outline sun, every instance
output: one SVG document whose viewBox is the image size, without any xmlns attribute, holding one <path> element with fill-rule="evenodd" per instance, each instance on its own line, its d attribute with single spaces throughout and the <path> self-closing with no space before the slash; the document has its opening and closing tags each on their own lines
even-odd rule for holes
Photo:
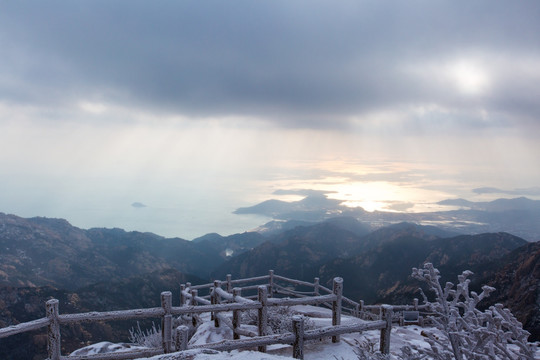
<svg viewBox="0 0 540 360">
<path fill-rule="evenodd" d="M 446 74 L 451 82 L 453 82 L 459 92 L 465 95 L 482 95 L 487 91 L 490 81 L 486 69 L 477 62 L 465 59 L 461 59 L 449 64 L 446 68 Z"/>
</svg>

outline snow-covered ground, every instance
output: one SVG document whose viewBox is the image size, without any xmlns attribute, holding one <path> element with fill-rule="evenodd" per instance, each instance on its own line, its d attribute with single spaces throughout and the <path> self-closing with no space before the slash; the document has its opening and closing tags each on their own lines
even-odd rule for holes
<svg viewBox="0 0 540 360">
<path fill-rule="evenodd" d="M 379 329 L 366 332 L 342 335 L 340 343 L 333 344 L 330 339 L 307 341 L 304 345 L 304 360 L 319 360 L 323 359 L 338 360 L 359 360 L 357 353 L 359 344 L 363 344 L 364 348 L 372 348 L 378 351 L 380 333 Z M 189 350 L 181 357 L 176 354 L 159 355 L 149 358 L 143 358 L 147 360 L 177 360 L 181 359 L 200 360 L 275 360 L 292 359 L 292 346 L 278 344 L 267 346 L 267 353 L 262 353 L 252 350 L 236 350 L 229 352 L 219 352 L 211 350 Z M 421 327 L 412 325 L 404 327 L 394 326 L 391 333 L 391 345 L 390 350 L 392 359 L 397 359 L 397 354 L 401 354 L 401 348 L 406 345 L 415 345 L 421 347 L 429 347 L 422 333 L 429 332 L 437 334 L 438 330 L 428 327 Z M 190 340 L 189 345 L 197 345 L 220 341 L 226 339 L 230 341 L 233 337 L 232 330 L 225 325 L 215 329 L 212 321 L 205 321 Z M 309 306 L 296 306 L 291 308 L 294 313 L 301 314 L 309 317 L 317 327 L 331 326 L 331 311 L 324 308 Z M 113 348 L 113 344 L 100 344 L 91 345 L 100 349 L 85 348 L 88 354 L 95 353 L 106 346 Z M 342 324 L 357 322 L 362 320 L 347 316 L 342 316 Z M 540 352 L 537 350 L 535 359 L 540 359 Z M 120 347 L 120 351 L 128 350 Z"/>
</svg>

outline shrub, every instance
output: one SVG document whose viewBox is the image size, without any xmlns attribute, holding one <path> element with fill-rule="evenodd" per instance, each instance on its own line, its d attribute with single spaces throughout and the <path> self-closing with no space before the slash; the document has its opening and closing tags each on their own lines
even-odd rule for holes
<svg viewBox="0 0 540 360">
<path fill-rule="evenodd" d="M 152 328 L 144 331 L 141 330 L 139 322 L 137 322 L 137 329 L 131 328 L 129 331 L 130 335 L 129 337 L 129 341 L 134 344 L 150 348 L 158 348 L 162 346 L 162 339 L 161 330 L 152 323 Z"/>
<path fill-rule="evenodd" d="M 439 338 L 427 332 L 427 341 L 431 347 L 425 349 L 414 347 L 406 347 L 402 349 L 402 359 L 426 359 L 447 360 L 454 359 L 458 360 L 469 359 L 534 359 L 534 345 L 527 343 L 529 333 L 522 328 L 522 324 L 513 316 L 509 309 L 505 308 L 500 303 L 483 312 L 476 308 L 479 302 L 496 289 L 484 285 L 480 294 L 469 290 L 469 276 L 473 274 L 470 270 L 464 271 L 459 277 L 457 286 L 448 281 L 443 288 L 440 283 L 440 272 L 430 263 L 426 263 L 423 269 L 413 269 L 412 277 L 426 283 L 431 291 L 435 293 L 436 298 L 435 302 L 429 302 L 423 293 L 424 299 L 434 315 L 429 317 L 437 329 L 442 332 L 443 337 Z"/>
<path fill-rule="evenodd" d="M 276 306 L 268 308 L 268 326 L 271 330 L 271 334 L 280 334 L 288 332 L 293 332 L 292 321 L 292 316 L 295 315 L 289 307 L 285 306 Z M 257 325 L 257 310 L 250 310 L 242 313 L 241 323 L 249 325 Z M 314 322 L 309 318 L 305 318 L 304 323 L 304 329 L 306 330 L 313 329 L 315 326 Z"/>
</svg>

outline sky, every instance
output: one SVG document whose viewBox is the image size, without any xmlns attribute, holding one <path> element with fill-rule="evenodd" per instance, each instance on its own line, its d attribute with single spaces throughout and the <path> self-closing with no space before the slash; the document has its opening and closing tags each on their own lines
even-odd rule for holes
<svg viewBox="0 0 540 360">
<path fill-rule="evenodd" d="M 437 209 L 436 201 L 459 197 L 474 201 L 523 196 L 540 200 L 540 2 L 534 0 L 509 2 L 493 0 L 468 2 L 446 1 L 196 1 L 0 1 L 0 212 L 26 216 L 63 217 L 78 227 L 115 227 L 189 239 L 211 232 L 227 235 L 252 229 L 269 219 L 231 213 L 236 209 L 269 199 L 298 200 L 293 191 L 306 190 L 328 191 L 328 196 L 368 210 L 421 211 Z"/>
</svg>

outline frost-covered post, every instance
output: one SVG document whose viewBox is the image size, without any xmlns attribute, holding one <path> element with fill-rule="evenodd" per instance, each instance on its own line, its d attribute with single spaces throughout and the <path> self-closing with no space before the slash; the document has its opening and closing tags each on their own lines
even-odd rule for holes
<svg viewBox="0 0 540 360">
<path fill-rule="evenodd" d="M 232 291 L 232 276 L 231 274 L 227 274 L 226 277 L 226 291 L 229 293 L 233 292 Z"/>
<path fill-rule="evenodd" d="M 221 283 L 219 280 L 215 280 L 214 283 L 214 287 L 211 298 L 211 303 L 214 304 L 220 304 L 220 296 L 217 291 L 218 288 L 221 288 Z M 217 315 L 217 313 L 213 312 L 212 317 L 214 321 L 214 325 L 215 327 L 219 327 L 219 319 Z"/>
<path fill-rule="evenodd" d="M 304 343 L 304 319 L 301 315 L 296 315 L 292 317 L 292 322 L 293 332 L 295 339 L 293 345 L 293 358 L 298 359 L 304 359 L 303 351 Z"/>
<path fill-rule="evenodd" d="M 413 301 L 413 306 L 415 311 L 418 311 L 418 305 L 419 301 L 418 298 L 414 298 Z"/>
<path fill-rule="evenodd" d="M 195 306 L 199 304 L 198 303 L 196 299 L 197 296 L 198 298 L 198 291 L 197 289 L 193 289 L 192 291 L 191 289 L 191 301 L 190 305 L 191 305 Z"/>
<path fill-rule="evenodd" d="M 240 310 L 234 310 L 233 313 L 232 321 L 233 327 L 233 339 L 236 340 L 240 339 L 240 335 L 236 333 L 236 328 L 237 330 L 240 326 Z M 233 296 L 233 300 L 236 302 L 235 298 L 241 296 L 241 288 L 235 288 L 232 290 Z"/>
<path fill-rule="evenodd" d="M 189 305 L 196 306 L 197 304 L 196 296 L 197 298 L 198 296 L 198 291 L 197 289 L 193 289 L 192 291 L 191 289 L 191 304 Z M 192 318 L 192 323 L 195 328 L 197 325 L 196 315 L 195 317 L 193 313 Z"/>
<path fill-rule="evenodd" d="M 315 296 L 319 296 L 320 294 L 320 279 L 317 277 L 315 277 L 314 280 L 314 294 Z"/>
<path fill-rule="evenodd" d="M 269 297 L 273 297 L 273 292 L 274 274 L 274 270 L 269 270 L 269 280 L 268 291 L 268 295 Z"/>
<path fill-rule="evenodd" d="M 185 298 L 183 292 L 184 292 L 186 288 L 185 284 L 181 284 L 180 287 L 180 307 L 184 306 Z"/>
<path fill-rule="evenodd" d="M 161 305 L 164 311 L 164 314 L 162 320 L 162 344 L 164 353 L 168 353 L 172 352 L 172 317 L 171 313 L 172 307 L 172 294 L 169 290 L 161 293 Z"/>
<path fill-rule="evenodd" d="M 267 287 L 263 285 L 258 287 L 258 300 L 262 306 L 258 310 L 258 332 L 259 336 L 263 336 L 267 335 L 268 318 L 267 299 L 268 298 Z M 266 345 L 258 346 L 258 352 L 266 352 Z"/>
<path fill-rule="evenodd" d="M 61 354 L 61 339 L 59 321 L 59 300 L 55 299 L 51 299 L 46 302 L 46 315 L 50 322 L 48 326 L 48 342 L 47 346 L 48 354 L 48 358 L 51 360 L 60 360 Z"/>
<path fill-rule="evenodd" d="M 385 328 L 381 329 L 380 340 L 380 352 L 384 354 L 389 354 L 390 348 L 390 339 L 392 324 L 393 310 L 392 306 L 388 305 L 381 305 L 382 318 L 387 323 Z"/>
<path fill-rule="evenodd" d="M 342 290 L 343 292 L 343 280 L 340 276 L 333 279 L 333 294 L 336 295 L 336 300 L 332 302 L 332 326 L 341 325 Z M 332 338 L 332 342 L 335 343 L 340 342 L 340 335 L 333 335 Z"/>
<path fill-rule="evenodd" d="M 183 351 L 187 349 L 188 338 L 189 336 L 189 329 L 186 325 L 181 325 L 176 328 L 176 341 L 175 345 L 176 351 Z"/>
</svg>

